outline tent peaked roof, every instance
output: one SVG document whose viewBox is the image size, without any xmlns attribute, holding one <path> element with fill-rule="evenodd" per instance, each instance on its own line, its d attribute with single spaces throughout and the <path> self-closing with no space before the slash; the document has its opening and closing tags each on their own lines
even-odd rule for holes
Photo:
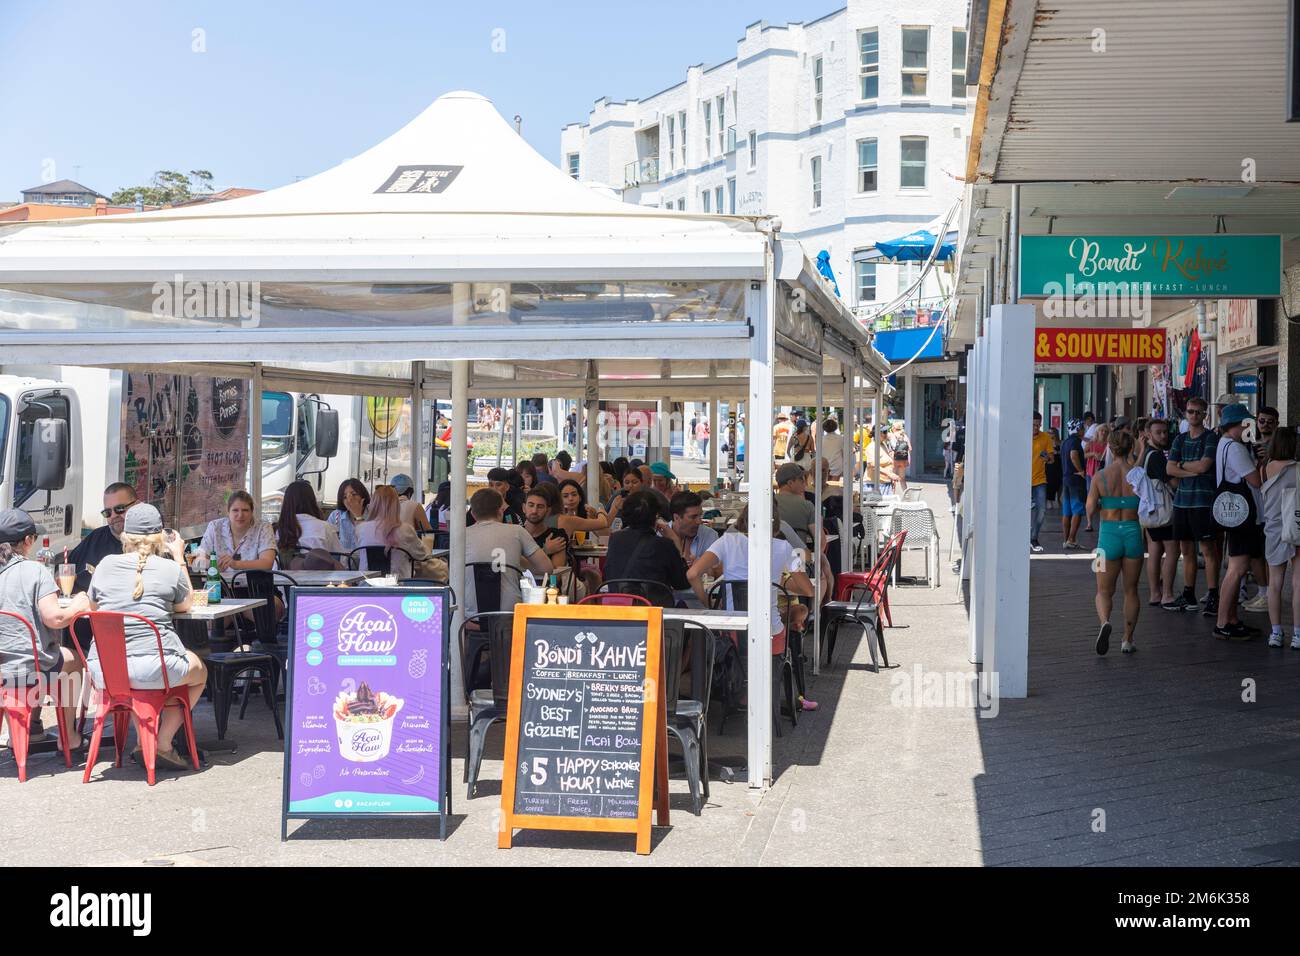
<svg viewBox="0 0 1300 956">
<path fill-rule="evenodd" d="M 486 97 L 468 90 L 445 93 L 403 128 L 359 155 L 321 173 L 277 189 L 187 213 L 197 216 L 215 216 L 325 212 L 546 213 L 634 215 L 659 214 L 658 210 L 635 206 L 602 194 L 574 180 L 534 150 L 500 114 Z"/>
</svg>

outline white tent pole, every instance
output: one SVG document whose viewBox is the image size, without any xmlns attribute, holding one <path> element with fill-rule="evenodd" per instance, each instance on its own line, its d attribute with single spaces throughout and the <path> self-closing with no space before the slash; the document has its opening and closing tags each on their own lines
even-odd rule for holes
<svg viewBox="0 0 1300 956">
<path fill-rule="evenodd" d="M 498 434 L 498 452 L 497 456 L 496 467 L 501 467 L 503 459 L 507 400 L 503 398 L 500 401 L 499 409 Z"/>
<path fill-rule="evenodd" d="M 522 399 L 515 397 L 513 405 L 512 453 L 511 459 L 508 465 L 513 466 L 519 461 L 519 450 L 521 430 Z"/>
<path fill-rule="evenodd" d="M 449 580 L 459 606 L 451 622 L 453 635 L 459 633 L 467 600 L 465 567 L 466 549 L 467 457 L 466 453 L 467 415 L 470 363 L 464 359 L 451 362 L 451 414 L 449 531 L 450 545 Z M 451 687 L 453 712 L 459 715 L 465 714 L 466 704 L 463 691 L 462 664 L 459 655 L 459 642 L 454 640 L 450 642 L 452 663 Z M 471 301 L 469 283 L 453 283 L 453 323 L 464 323 Z"/>
<path fill-rule="evenodd" d="M 878 491 L 881 484 L 880 468 L 881 448 L 881 443 L 878 437 L 880 418 L 883 412 L 883 404 L 881 396 L 884 386 L 883 378 L 877 389 L 876 395 L 873 399 L 872 412 L 871 435 L 874 460 L 874 480 Z"/>
<path fill-rule="evenodd" d="M 601 507 L 603 503 L 600 499 L 600 463 L 602 450 L 599 432 L 599 385 L 596 361 L 590 361 L 588 365 L 587 389 L 585 394 L 587 415 L 587 502 L 596 507 Z M 581 428 L 580 416 L 578 424 Z"/>
<path fill-rule="evenodd" d="M 416 501 L 423 507 L 426 492 L 425 481 L 425 456 L 428 452 L 425 446 L 423 433 L 424 411 L 424 396 L 423 387 L 424 365 L 423 361 L 414 361 L 411 366 L 412 378 L 410 427 L 412 431 L 412 448 L 411 477 Z"/>
<path fill-rule="evenodd" d="M 759 789 L 767 787 L 772 777 L 771 745 L 773 721 L 772 694 L 771 548 L 772 544 L 772 433 L 767 424 L 773 420 L 775 347 L 775 281 L 772 243 L 765 245 L 764 282 L 747 293 L 747 311 L 753 325 L 749 379 L 749 397 L 745 407 L 749 425 L 746 436 L 746 471 L 749 477 L 748 516 L 748 571 L 749 614 L 747 671 L 748 681 L 747 761 L 749 787 Z"/>
<path fill-rule="evenodd" d="M 708 459 L 710 490 L 716 488 L 718 475 L 718 447 L 721 437 L 719 431 L 719 408 L 720 402 L 717 397 L 712 397 L 709 401 L 709 436 Z"/>
<path fill-rule="evenodd" d="M 844 571 L 850 571 L 852 558 L 852 441 L 842 441 L 842 505 L 841 510 L 844 526 L 844 532 L 840 537 L 839 543 L 841 555 L 840 568 Z M 844 374 L 844 388 L 843 399 L 844 417 L 847 418 L 854 401 L 854 382 L 855 370 L 852 364 L 842 363 Z M 817 454 L 820 460 L 820 448 Z"/>
<path fill-rule="evenodd" d="M 250 393 L 249 406 L 249 491 L 256 505 L 255 516 L 260 517 L 262 513 L 262 451 L 261 434 L 263 429 L 262 412 L 262 401 L 263 375 L 261 363 L 253 363 L 253 371 L 249 387 Z"/>
<path fill-rule="evenodd" d="M 860 454 L 857 443 L 852 440 L 852 433 L 850 433 L 849 442 L 852 447 L 852 456 L 851 460 L 855 468 L 859 463 L 863 465 L 857 477 L 859 503 L 865 514 L 865 483 L 866 479 L 865 456 Z M 859 434 L 866 417 L 867 398 L 866 400 L 867 380 L 865 371 L 858 392 L 854 413 L 854 418 Z M 852 516 L 850 516 L 849 531 L 851 536 L 853 531 Z M 868 570 L 864 562 L 861 570 Z"/>
<path fill-rule="evenodd" d="M 815 491 L 815 529 L 814 546 L 808 571 L 816 577 L 815 572 L 820 569 L 820 556 L 823 552 L 824 543 L 823 500 L 823 482 L 822 455 L 820 445 L 824 432 L 824 408 L 825 404 L 823 366 L 819 363 L 817 378 L 817 404 L 814 418 L 817 431 L 817 446 L 814 465 Z M 813 640 L 812 671 L 815 676 L 820 673 L 820 643 L 821 603 L 819 592 L 813 599 Z"/>
</svg>

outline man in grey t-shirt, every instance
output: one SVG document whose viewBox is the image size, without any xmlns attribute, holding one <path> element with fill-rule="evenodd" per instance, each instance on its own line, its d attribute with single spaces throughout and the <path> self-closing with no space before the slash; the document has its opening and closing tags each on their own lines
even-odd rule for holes
<svg viewBox="0 0 1300 956">
<path fill-rule="evenodd" d="M 507 506 L 501 495 L 492 489 L 481 489 L 471 497 L 470 509 L 476 523 L 466 528 L 466 564 L 493 564 L 500 567 L 500 611 L 511 611 L 521 598 L 518 576 L 505 566 L 531 571 L 541 581 L 554 569 L 551 560 L 522 526 L 502 523 Z M 467 567 L 466 598 L 467 614 L 474 614 L 480 611 L 474 581 L 474 569 Z"/>
</svg>

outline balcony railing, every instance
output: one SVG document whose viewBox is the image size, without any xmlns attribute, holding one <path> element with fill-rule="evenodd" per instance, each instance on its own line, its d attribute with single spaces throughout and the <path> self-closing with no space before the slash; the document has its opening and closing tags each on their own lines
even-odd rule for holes
<svg viewBox="0 0 1300 956">
<path fill-rule="evenodd" d="M 865 327 L 874 331 L 887 331 L 918 328 L 929 328 L 939 323 L 942 313 L 943 301 L 940 297 L 932 300 L 923 300 L 919 306 L 913 304 L 881 314 L 879 305 L 868 303 L 852 307 L 855 316 Z"/>
<path fill-rule="evenodd" d="M 659 182 L 659 159 L 655 157 L 632 162 L 625 165 L 624 178 L 624 188 L 635 188 L 640 186 Z"/>
</svg>

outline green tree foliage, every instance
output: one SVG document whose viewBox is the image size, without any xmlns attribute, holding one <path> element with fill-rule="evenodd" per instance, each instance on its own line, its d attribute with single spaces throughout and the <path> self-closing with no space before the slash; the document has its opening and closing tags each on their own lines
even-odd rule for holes
<svg viewBox="0 0 1300 956">
<path fill-rule="evenodd" d="M 113 205 L 134 205 L 137 194 L 141 195 L 145 206 L 165 206 L 187 201 L 213 191 L 212 184 L 213 174 L 208 170 L 192 170 L 187 174 L 172 170 L 158 170 L 147 185 L 120 188 L 112 194 L 109 201 Z"/>
</svg>

